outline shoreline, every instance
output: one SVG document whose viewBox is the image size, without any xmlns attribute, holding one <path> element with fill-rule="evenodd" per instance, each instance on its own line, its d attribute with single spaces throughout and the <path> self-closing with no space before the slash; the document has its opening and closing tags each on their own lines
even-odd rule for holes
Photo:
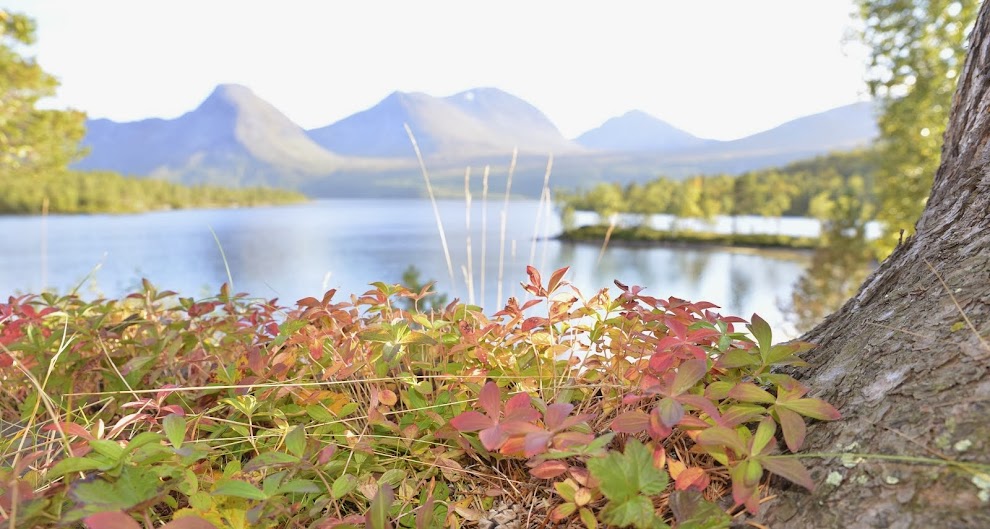
<svg viewBox="0 0 990 529">
<path fill-rule="evenodd" d="M 632 248 L 687 248 L 691 249 L 724 248 L 743 250 L 771 250 L 806 253 L 818 248 L 818 238 L 765 234 L 721 234 L 706 232 L 686 231 L 674 232 L 641 227 L 632 228 L 615 228 L 610 235 L 607 245 Z M 603 245 L 609 226 L 595 225 L 564 231 L 551 238 L 565 243 Z"/>
</svg>

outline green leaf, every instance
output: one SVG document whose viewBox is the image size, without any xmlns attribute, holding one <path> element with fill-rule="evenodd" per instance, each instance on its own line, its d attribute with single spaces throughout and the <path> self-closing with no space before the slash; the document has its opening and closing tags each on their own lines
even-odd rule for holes
<svg viewBox="0 0 990 529">
<path fill-rule="evenodd" d="M 386 529 L 392 527 L 388 519 L 388 511 L 394 501 L 394 494 L 391 486 L 383 484 L 373 498 L 367 514 L 367 527 L 370 529 Z"/>
<path fill-rule="evenodd" d="M 753 456 L 759 454 L 773 438 L 776 430 L 776 424 L 772 418 L 772 417 L 767 416 L 760 421 L 752 441 L 752 447 L 750 452 Z"/>
<path fill-rule="evenodd" d="M 566 481 L 562 482 L 555 482 L 553 486 L 557 492 L 565 501 L 570 502 L 574 502 L 575 498 L 576 488 L 570 483 Z"/>
<path fill-rule="evenodd" d="M 184 440 L 186 428 L 186 422 L 184 417 L 175 414 L 171 414 L 162 419 L 162 426 L 166 436 L 173 447 L 177 449 L 181 448 Z"/>
<path fill-rule="evenodd" d="M 677 524 L 676 529 L 728 529 L 731 525 L 731 517 L 717 505 L 707 500 L 697 491 L 673 491 L 669 498 L 669 504 Z"/>
<path fill-rule="evenodd" d="M 285 446 L 289 453 L 300 459 L 303 455 L 305 450 L 306 438 L 305 430 L 303 426 L 299 425 L 289 431 L 285 438 Z"/>
<path fill-rule="evenodd" d="M 583 507 L 579 511 L 579 517 L 584 524 L 587 529 L 597 529 L 598 523 L 596 518 L 592 511 L 587 508 Z"/>
<path fill-rule="evenodd" d="M 677 396 L 689 390 L 699 381 L 704 377 L 708 369 L 706 360 L 691 360 L 680 364 L 677 369 L 677 372 L 671 384 L 670 396 Z"/>
<path fill-rule="evenodd" d="M 212 492 L 215 495 L 235 497 L 251 500 L 264 500 L 268 499 L 268 495 L 253 485 L 244 481 L 223 479 L 219 481 Z"/>
<path fill-rule="evenodd" d="M 137 467 L 125 466 L 117 480 L 112 482 L 100 478 L 90 481 L 83 481 L 75 482 L 69 491 L 73 499 L 91 509 L 103 511 L 116 510 L 126 510 L 155 498 L 161 493 L 162 484 L 159 478 L 153 471 Z"/>
<path fill-rule="evenodd" d="M 309 323 L 307 319 L 291 319 L 283 323 L 279 328 L 279 333 L 272 343 L 272 347 L 279 347 L 294 333 Z"/>
<path fill-rule="evenodd" d="M 125 448 L 125 452 L 132 453 L 145 446 L 154 444 L 157 447 L 162 448 L 160 444 L 163 439 L 164 439 L 162 435 L 156 432 L 143 432 L 138 434 L 129 440 Z"/>
<path fill-rule="evenodd" d="M 768 323 L 756 314 L 753 314 L 750 324 L 747 326 L 757 341 L 762 359 L 766 362 L 767 358 L 772 346 L 772 332 Z"/>
<path fill-rule="evenodd" d="M 754 402 L 770 404 L 776 402 L 776 397 L 765 390 L 752 383 L 745 382 L 736 384 L 728 393 L 728 397 L 735 399 L 742 402 Z"/>
<path fill-rule="evenodd" d="M 778 403 L 779 406 L 789 409 L 805 416 L 824 421 L 836 420 L 841 417 L 840 413 L 831 405 L 819 399 L 811 398 L 801 398 Z"/>
<path fill-rule="evenodd" d="M 278 489 L 278 493 L 282 494 L 287 493 L 298 493 L 302 494 L 313 493 L 320 493 L 324 491 L 317 483 L 311 480 L 299 479 L 295 479 L 282 484 Z"/>
<path fill-rule="evenodd" d="M 321 423 L 331 423 L 336 421 L 338 418 L 328 411 L 325 406 L 318 404 L 313 404 L 306 406 L 305 411 L 314 420 Z"/>
<path fill-rule="evenodd" d="M 720 367 L 731 369 L 749 366 L 756 366 L 760 364 L 760 361 L 751 352 L 744 350 L 735 349 L 725 353 L 719 358 L 718 363 Z"/>
<path fill-rule="evenodd" d="M 341 407 L 341 408 L 337 415 L 338 418 L 346 418 L 360 407 L 359 403 L 355 402 L 351 402 Z"/>
<path fill-rule="evenodd" d="M 723 427 L 713 427 L 700 432 L 697 437 L 698 444 L 705 446 L 721 446 L 729 448 L 736 452 L 736 454 L 747 454 L 748 450 L 737 432 L 731 429 Z"/>
<path fill-rule="evenodd" d="M 333 483 L 331 492 L 334 499 L 339 499 L 353 491 L 358 486 L 358 481 L 356 477 L 350 474 L 344 474 L 337 478 Z"/>
<path fill-rule="evenodd" d="M 779 344 L 772 347 L 765 362 L 769 365 L 778 364 L 788 364 L 793 365 L 806 364 L 794 354 L 801 348 L 793 344 Z"/>
<path fill-rule="evenodd" d="M 638 529 L 653 529 L 670 528 L 661 519 L 656 516 L 651 499 L 645 496 L 638 495 L 619 502 L 610 501 L 601 512 L 602 520 L 607 523 L 620 527 L 634 526 Z"/>
<path fill-rule="evenodd" d="M 387 484 L 393 486 L 397 486 L 406 478 L 406 472 L 401 469 L 390 469 L 381 475 L 378 479 L 378 484 Z"/>
<path fill-rule="evenodd" d="M 296 465 L 300 462 L 300 458 L 283 452 L 264 452 L 244 465 L 244 470 L 249 472 L 264 468 L 277 466 Z"/>
<path fill-rule="evenodd" d="M 89 444 L 93 451 L 115 462 L 120 462 L 125 454 L 124 448 L 123 448 L 115 441 L 97 439 L 89 442 Z"/>
<path fill-rule="evenodd" d="M 54 479 L 72 473 L 104 469 L 106 465 L 104 463 L 83 457 L 71 457 L 62 460 L 55 464 L 49 471 L 47 475 L 48 479 Z"/>
<path fill-rule="evenodd" d="M 626 446 L 624 454 L 610 453 L 605 457 L 589 459 L 587 465 L 593 476 L 600 481 L 600 491 L 610 500 L 621 502 L 641 494 L 651 495 L 659 493 L 665 489 L 669 480 L 667 474 L 653 465 L 651 451 L 637 440 L 633 439 Z"/>
</svg>

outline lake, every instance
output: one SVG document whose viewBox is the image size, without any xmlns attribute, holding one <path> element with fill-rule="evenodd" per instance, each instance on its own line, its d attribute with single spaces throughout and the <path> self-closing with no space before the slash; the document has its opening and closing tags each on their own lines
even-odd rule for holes
<svg viewBox="0 0 990 529">
<path fill-rule="evenodd" d="M 236 291 L 264 298 L 278 297 L 284 305 L 306 296 L 320 296 L 326 289 L 336 288 L 343 294 L 365 292 L 373 281 L 398 282 L 407 266 L 416 265 L 424 279 L 436 279 L 438 290 L 467 301 L 469 294 L 464 271 L 472 272 L 474 300 L 492 314 L 498 307 L 502 200 L 489 200 L 485 216 L 479 200 L 472 204 L 469 230 L 464 200 L 438 201 L 438 208 L 448 242 L 455 279 L 451 280 L 430 201 L 420 199 L 370 200 L 319 200 L 301 205 L 246 209 L 186 210 L 132 215 L 55 216 L 41 217 L 0 216 L 4 250 L 0 255 L 0 296 L 51 288 L 63 294 L 83 282 L 79 291 L 84 297 L 117 296 L 138 289 L 143 276 L 160 288 L 178 291 L 185 296 L 204 297 L 215 294 L 227 278 L 224 255 Z M 600 259 L 598 245 L 567 244 L 545 238 L 561 231 L 557 214 L 546 215 L 535 201 L 512 201 L 505 211 L 504 277 L 501 283 L 502 300 L 511 295 L 523 297 L 526 264 L 535 264 L 546 278 L 556 268 L 571 266 L 567 278 L 588 296 L 604 286 L 616 290 L 612 281 L 645 286 L 649 295 L 711 301 L 723 307 L 723 313 L 747 317 L 756 311 L 784 334 L 791 335 L 780 306 L 789 302 L 793 286 L 811 259 L 808 253 L 718 248 L 649 248 L 609 247 Z M 468 267 L 468 245 L 472 251 Z"/>
</svg>

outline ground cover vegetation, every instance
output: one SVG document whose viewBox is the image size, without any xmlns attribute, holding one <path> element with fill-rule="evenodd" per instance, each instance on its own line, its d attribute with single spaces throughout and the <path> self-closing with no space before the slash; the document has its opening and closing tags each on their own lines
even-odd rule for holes
<svg viewBox="0 0 990 529">
<path fill-rule="evenodd" d="M 0 442 L 0 521 L 13 527 L 61 526 L 114 527 L 456 527 L 487 522 L 501 506 L 525 528 L 555 522 L 574 527 L 727 527 L 737 511 L 757 512 L 772 474 L 811 489 L 815 485 L 798 458 L 809 419 L 836 420 L 840 414 L 791 377 L 772 368 L 799 364 L 808 343 L 773 344 L 770 327 L 755 314 L 750 322 L 717 313 L 714 304 L 650 297 L 637 286 L 585 295 L 567 285 L 562 268 L 545 281 L 531 267 L 524 301 L 511 300 L 493 316 L 456 301 L 437 311 L 417 310 L 429 293 L 380 283 L 364 294 L 340 301 L 334 291 L 284 307 L 223 289 L 214 299 L 194 300 L 146 285 L 125 299 L 86 302 L 74 296 L 27 296 L 0 303 L 0 413 L 5 434 Z"/>
</svg>

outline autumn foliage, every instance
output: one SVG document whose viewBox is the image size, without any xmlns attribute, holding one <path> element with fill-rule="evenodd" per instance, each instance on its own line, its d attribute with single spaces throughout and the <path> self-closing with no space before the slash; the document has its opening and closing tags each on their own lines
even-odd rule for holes
<svg viewBox="0 0 990 529">
<path fill-rule="evenodd" d="M 116 527 L 221 528 L 250 527 L 460 527 L 484 520 L 496 502 L 525 506 L 522 527 L 552 522 L 577 527 L 727 527 L 741 509 L 756 513 L 771 473 L 811 489 L 814 483 L 794 454 L 804 442 L 806 419 L 835 420 L 839 413 L 775 367 L 798 364 L 808 343 L 773 344 L 769 326 L 754 314 L 750 322 L 719 314 L 711 303 L 654 298 L 635 285 L 586 297 L 565 282 L 566 268 L 554 272 L 546 282 L 530 267 L 526 300 L 512 300 L 490 317 L 480 308 L 455 302 L 436 312 L 415 310 L 425 293 L 379 283 L 366 293 L 341 301 L 333 290 L 289 308 L 222 289 L 217 298 L 195 300 L 146 285 L 128 298 L 87 302 L 76 297 L 26 296 L 0 305 L 0 427 L 0 521 L 26 527 L 82 523 L 93 529 Z"/>
</svg>

